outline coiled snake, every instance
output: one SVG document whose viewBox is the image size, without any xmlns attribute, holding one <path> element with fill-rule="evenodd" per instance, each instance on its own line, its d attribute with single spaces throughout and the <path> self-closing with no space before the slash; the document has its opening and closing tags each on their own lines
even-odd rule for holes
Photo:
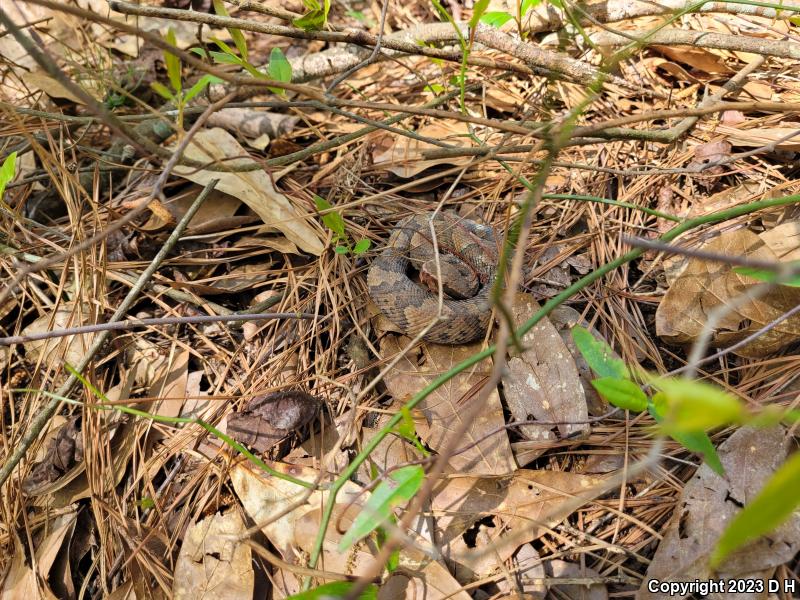
<svg viewBox="0 0 800 600">
<path fill-rule="evenodd" d="M 443 298 L 442 319 L 429 330 L 423 339 L 434 343 L 454 345 L 474 341 L 486 333 L 491 317 L 489 295 L 495 279 L 497 260 L 497 250 L 494 233 L 491 228 L 472 221 L 445 214 L 433 219 L 439 253 L 444 289 L 450 294 L 452 286 L 447 280 L 446 271 L 452 271 L 450 263 L 461 262 L 460 272 L 471 271 L 477 278 L 477 291 L 473 297 L 461 299 Z M 420 271 L 420 261 L 430 260 L 433 255 L 430 228 L 430 213 L 409 217 L 398 223 L 390 236 L 387 246 L 371 265 L 367 279 L 369 294 L 382 313 L 408 335 L 415 336 L 438 316 L 438 295 L 411 280 L 407 272 L 409 263 Z M 445 260 L 454 257 L 460 260 Z"/>
</svg>

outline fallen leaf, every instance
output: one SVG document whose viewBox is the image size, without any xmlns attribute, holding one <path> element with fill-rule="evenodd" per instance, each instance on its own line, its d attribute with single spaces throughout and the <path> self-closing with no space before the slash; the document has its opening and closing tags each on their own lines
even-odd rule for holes
<svg viewBox="0 0 800 600">
<path fill-rule="evenodd" d="M 317 230 L 309 224 L 309 217 L 294 207 L 286 196 L 276 190 L 269 175 L 261 170 L 242 172 L 231 172 L 200 170 L 177 165 L 174 170 L 175 174 L 190 180 L 200 185 L 205 185 L 214 179 L 219 179 L 216 189 L 238 198 L 246 204 L 271 228 L 281 232 L 302 250 L 314 255 L 320 255 L 324 249 Z M 196 161 L 223 164 L 230 163 L 224 159 L 247 157 L 248 153 L 229 133 L 220 128 L 199 131 L 185 152 L 185 156 Z"/>
<path fill-rule="evenodd" d="M 327 499 L 327 494 L 320 491 L 314 491 L 309 494 L 307 489 L 294 483 L 271 476 L 248 462 L 239 462 L 231 472 L 231 479 L 234 489 L 246 512 L 272 543 L 285 561 L 294 564 L 305 564 L 314 544 L 321 522 L 321 510 Z M 359 567 L 369 563 L 373 560 L 373 553 L 364 550 L 366 544 L 359 544 L 346 553 L 339 552 L 337 546 L 341 538 L 340 531 L 345 530 L 360 509 L 364 496 L 360 487 L 348 480 L 339 492 L 336 505 L 323 546 L 318 568 L 340 573 L 357 573 Z M 287 475 L 312 483 L 320 479 L 319 472 L 314 469 L 280 463 L 268 462 L 269 466 Z M 301 582 L 289 571 L 281 570 L 274 578 L 274 583 L 281 593 L 288 595 L 299 591 Z M 322 477 L 322 483 L 326 483 L 328 477 Z"/>
<path fill-rule="evenodd" d="M 715 574 L 708 569 L 708 559 L 724 529 L 743 505 L 756 496 L 766 481 L 785 459 L 792 440 L 782 427 L 760 428 L 743 427 L 735 432 L 717 449 L 726 474 L 723 478 L 704 463 L 683 489 L 680 503 L 652 560 L 637 596 L 637 600 L 662 599 L 663 595 L 649 591 L 646 583 L 651 580 L 674 581 L 749 579 L 764 580 L 770 577 L 774 569 L 790 560 L 800 549 L 800 514 L 795 513 L 794 517 L 771 534 L 761 538 L 731 555 Z M 708 594 L 707 599 L 723 598 L 756 599 L 762 595 L 725 593 L 721 594 Z"/>
<path fill-rule="evenodd" d="M 545 317 L 524 336 L 521 342 L 526 349 L 522 354 L 509 358 L 507 372 L 503 379 L 503 389 L 507 407 L 516 421 L 544 420 L 544 425 L 521 425 L 516 428 L 526 439 L 542 441 L 556 439 L 555 430 L 563 438 L 584 436 L 588 434 L 588 410 L 583 387 L 572 355 L 555 327 Z M 516 328 L 539 310 L 541 306 L 528 294 L 518 292 L 512 311 Z"/>
<path fill-rule="evenodd" d="M 383 135 L 377 143 L 377 149 L 373 156 L 373 162 L 375 167 L 387 170 L 402 178 L 412 178 L 429 168 L 443 164 L 452 165 L 467 164 L 469 157 L 456 157 L 424 160 L 423 151 L 441 148 L 432 144 L 403 136 L 395 136 Z M 465 147 L 474 145 L 468 136 L 469 130 L 464 122 L 448 122 L 438 119 L 436 122 L 418 129 L 417 134 L 460 147 Z"/>
<path fill-rule="evenodd" d="M 88 334 L 30 341 L 23 344 L 27 360 L 34 363 L 40 360 L 49 367 L 55 368 L 64 364 L 77 365 L 86 353 L 94 340 L 94 334 Z M 55 312 L 44 315 L 38 318 L 23 329 L 22 335 L 30 335 L 44 333 L 58 329 L 85 325 L 93 313 L 87 305 L 69 303 L 61 306 Z"/>
<path fill-rule="evenodd" d="M 657 45 L 652 48 L 676 62 L 688 65 L 692 68 L 707 74 L 727 74 L 735 72 L 731 68 L 726 65 L 722 57 L 710 50 L 698 47 L 680 46 L 665 46 Z"/>
<path fill-rule="evenodd" d="M 545 600 L 547 589 L 543 582 L 546 576 L 544 564 L 535 548 L 531 544 L 527 543 L 521 546 L 512 558 L 513 576 L 517 587 L 512 588 L 506 578 L 497 582 L 498 587 L 509 597 L 513 597 L 513 592 L 520 591 L 524 594 L 525 600 Z"/>
<path fill-rule="evenodd" d="M 47 583 L 50 571 L 63 544 L 65 539 L 69 537 L 74 529 L 77 518 L 77 513 L 75 509 L 54 518 L 44 527 L 40 528 L 41 532 L 33 545 L 35 570 L 30 565 L 26 550 L 20 547 L 16 547 L 12 555 L 10 568 L 0 589 L 0 600 L 29 599 L 55 600 L 56 598 Z M 21 543 L 15 533 L 12 537 L 16 546 Z"/>
<path fill-rule="evenodd" d="M 253 597 L 254 587 L 254 576 L 250 547 L 242 541 L 237 541 L 236 537 L 242 535 L 246 529 L 241 517 L 235 512 L 230 512 L 224 515 L 215 514 L 190 526 L 184 535 L 179 555 L 175 567 L 172 592 L 176 600 L 188 599 L 193 600 L 249 600 Z"/>
<path fill-rule="evenodd" d="M 759 234 L 759 238 L 763 241 L 781 262 L 787 262 L 800 260 L 800 221 L 789 221 L 776 226 Z"/>
<path fill-rule="evenodd" d="M 742 129 L 721 124 L 717 126 L 715 132 L 724 136 L 733 146 L 757 148 L 771 146 L 775 149 L 794 151 L 800 150 L 800 123 L 791 126 L 771 127 L 757 127 L 746 129 Z"/>
<path fill-rule="evenodd" d="M 378 600 L 413 600 L 445 598 L 456 600 L 469 600 L 471 597 L 463 587 L 450 573 L 447 568 L 437 561 L 423 560 L 420 552 L 413 549 L 409 552 L 404 549 L 400 558 L 400 568 L 391 574 L 381 586 L 378 592 Z"/>
<path fill-rule="evenodd" d="M 250 446 L 261 454 L 295 431 L 303 427 L 316 417 L 319 412 L 321 404 L 316 397 L 298 390 L 288 390 L 254 397 L 241 412 L 228 416 L 227 423 L 228 433 L 239 442 Z"/>
<path fill-rule="evenodd" d="M 494 572 L 499 561 L 505 561 L 512 556 L 520 544 L 534 540 L 572 513 L 574 506 L 568 501 L 576 496 L 586 494 L 595 489 L 598 496 L 606 491 L 601 478 L 567 472 L 541 470 L 537 471 L 524 469 L 509 477 L 495 478 L 455 477 L 438 482 L 431 499 L 431 508 L 437 516 L 435 538 L 447 557 L 461 563 L 479 577 Z M 486 540 L 483 548 L 468 548 L 463 537 L 464 532 L 490 516 L 493 524 L 485 530 Z M 507 543 L 508 538 L 517 543 Z"/>
<path fill-rule="evenodd" d="M 710 313 L 760 283 L 756 279 L 734 273 L 731 266 L 692 257 L 683 272 L 667 291 L 656 312 L 656 333 L 670 343 L 685 344 L 694 342 L 705 328 Z M 713 346 L 724 347 L 740 340 L 781 316 L 800 302 L 800 289 L 783 286 L 776 286 L 759 299 L 749 301 L 735 310 L 728 310 L 718 322 L 711 339 Z M 703 250 L 726 256 L 735 256 L 764 261 L 778 261 L 777 257 L 756 234 L 745 228 L 723 233 L 702 246 Z M 776 351 L 800 338 L 800 317 L 792 317 L 779 324 L 755 341 L 736 351 L 739 356 L 762 356 Z"/>
<path fill-rule="evenodd" d="M 449 461 L 451 468 L 462 473 L 476 475 L 505 475 L 516 469 L 507 434 L 502 429 L 505 423 L 499 395 L 493 390 L 470 425 L 455 449 L 466 449 L 452 456 Z M 471 411 L 474 394 L 489 375 L 491 368 L 489 360 L 485 360 L 472 368 L 457 375 L 431 393 L 417 407 L 427 419 L 427 424 L 418 424 L 417 431 L 422 439 L 434 450 L 440 449 L 449 442 L 454 431 L 461 425 L 463 415 Z M 439 376 L 481 349 L 481 344 L 454 346 L 423 344 L 418 347 L 423 357 L 423 363 L 419 365 L 415 359 L 417 350 L 407 353 L 386 375 L 385 384 L 396 401 L 405 402 Z M 408 346 L 409 338 L 388 334 L 381 339 L 382 357 L 391 358 Z M 487 433 L 499 430 L 495 435 L 485 437 Z"/>
</svg>

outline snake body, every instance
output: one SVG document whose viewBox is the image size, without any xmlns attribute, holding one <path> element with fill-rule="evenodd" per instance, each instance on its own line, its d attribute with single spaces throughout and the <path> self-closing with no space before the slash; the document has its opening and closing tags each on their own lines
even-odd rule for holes
<svg viewBox="0 0 800 600">
<path fill-rule="evenodd" d="M 430 213 L 410 217 L 399 222 L 391 234 L 387 246 L 371 265 L 367 279 L 369 294 L 382 313 L 409 336 L 416 336 L 439 315 L 438 295 L 412 281 L 407 273 L 410 262 L 417 263 L 425 258 L 425 253 L 433 255 L 430 228 Z M 491 312 L 489 296 L 496 275 L 497 255 L 494 232 L 491 228 L 472 221 L 442 214 L 433 220 L 439 252 L 448 252 L 462 261 L 479 276 L 480 283 L 477 293 L 470 298 L 456 300 L 445 297 L 442 309 L 442 320 L 436 323 L 422 339 L 430 342 L 453 345 L 471 342 L 483 336 L 490 324 Z"/>
</svg>

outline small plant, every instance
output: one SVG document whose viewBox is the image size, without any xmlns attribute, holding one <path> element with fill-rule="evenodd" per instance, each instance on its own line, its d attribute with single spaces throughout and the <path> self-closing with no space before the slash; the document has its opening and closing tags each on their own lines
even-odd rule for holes
<svg viewBox="0 0 800 600">
<path fill-rule="evenodd" d="M 724 469 L 706 431 L 730 425 L 768 426 L 783 422 L 795 422 L 800 420 L 798 411 L 779 411 L 768 407 L 752 414 L 739 399 L 714 385 L 687 379 L 657 377 L 641 372 L 639 376 L 657 391 L 650 398 L 633 379 L 627 365 L 613 356 L 611 348 L 582 327 L 573 327 L 572 333 L 573 340 L 592 370 L 601 377 L 592 381 L 592 385 L 612 405 L 635 412 L 649 411 L 662 431 L 692 451 L 702 454 L 709 467 L 722 476 Z M 770 478 L 756 497 L 741 510 L 722 534 L 710 559 L 710 568 L 716 568 L 735 550 L 778 527 L 790 517 L 800 504 L 797 488 L 800 483 L 800 452 L 796 452 Z"/>
<path fill-rule="evenodd" d="M 518 10 L 514 14 L 504 11 L 494 11 L 482 13 L 478 18 L 481 22 L 493 27 L 500 27 L 510 20 L 514 18 L 518 32 L 521 38 L 525 39 L 526 33 L 523 29 L 523 23 L 524 17 L 533 9 L 544 1 L 542 0 L 524 0 L 517 4 Z M 549 3 L 558 8 L 564 8 L 560 0 L 547 0 Z M 477 3 L 475 13 L 477 13 Z"/>
<path fill-rule="evenodd" d="M 220 50 L 206 52 L 205 50 L 197 48 L 192 50 L 204 58 L 210 58 L 215 62 L 221 64 L 236 64 L 255 78 L 262 79 L 268 79 L 288 83 L 292 81 L 292 70 L 291 65 L 279 48 L 272 48 L 266 72 L 260 70 L 249 61 L 249 53 L 244 35 L 238 28 L 227 28 L 236 48 L 236 52 L 226 43 L 216 38 L 211 39 Z M 230 16 L 221 0 L 214 0 L 215 12 L 221 16 Z M 270 86 L 270 91 L 283 96 L 286 90 Z"/>
<path fill-rule="evenodd" d="M 351 246 L 349 237 L 346 232 L 344 220 L 339 213 L 334 210 L 332 205 L 326 200 L 320 196 L 314 195 L 315 204 L 318 211 L 325 213 L 321 215 L 323 224 L 334 233 L 334 251 L 338 254 L 346 254 L 351 253 L 355 255 L 361 255 L 368 251 L 371 246 L 371 240 L 365 238 L 358 241 L 355 245 Z"/>
<path fill-rule="evenodd" d="M 164 50 L 163 55 L 165 66 L 171 89 L 158 82 L 152 82 L 151 87 L 162 97 L 175 104 L 178 111 L 177 123 L 182 123 L 183 110 L 188 103 L 204 90 L 209 84 L 222 82 L 219 78 L 207 74 L 200 78 L 192 87 L 185 91 L 183 90 L 181 61 L 176 55 Z M 165 39 L 171 46 L 176 47 L 175 29 L 169 28 Z"/>
<path fill-rule="evenodd" d="M 322 30 L 327 22 L 328 15 L 330 10 L 330 0 L 323 0 L 322 4 L 317 0 L 303 0 L 303 4 L 309 10 L 306 14 L 292 21 L 293 25 L 306 31 Z"/>
</svg>

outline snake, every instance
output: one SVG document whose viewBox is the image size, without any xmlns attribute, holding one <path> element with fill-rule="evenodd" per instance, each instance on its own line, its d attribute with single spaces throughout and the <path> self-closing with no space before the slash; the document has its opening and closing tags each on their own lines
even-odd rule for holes
<svg viewBox="0 0 800 600">
<path fill-rule="evenodd" d="M 467 267 L 455 270 L 456 275 L 469 270 L 478 277 L 478 290 L 472 297 L 464 298 L 444 296 L 441 317 L 425 334 L 422 339 L 437 344 L 456 345 L 469 343 L 485 335 L 490 324 L 492 313 L 489 296 L 496 276 L 498 258 L 495 234 L 491 227 L 447 213 L 432 218 L 431 213 L 423 213 L 406 218 L 399 222 L 392 231 L 386 246 L 370 265 L 367 277 L 368 292 L 378 309 L 394 324 L 408 336 L 416 336 L 437 319 L 439 312 L 438 285 L 437 294 L 412 280 L 408 273 L 411 265 L 419 270 L 419 261 L 432 260 L 431 222 L 435 229 L 444 289 L 450 292 L 453 282 L 445 282 L 451 261 L 443 259 L 453 257 Z"/>
</svg>

